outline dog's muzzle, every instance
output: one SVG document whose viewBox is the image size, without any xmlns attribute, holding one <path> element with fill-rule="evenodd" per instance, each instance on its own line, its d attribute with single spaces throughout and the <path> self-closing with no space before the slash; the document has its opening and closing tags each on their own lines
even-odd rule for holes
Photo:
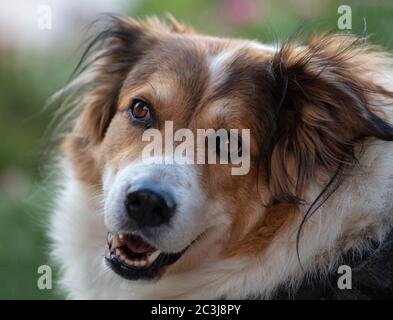
<svg viewBox="0 0 393 320">
<path fill-rule="evenodd" d="M 130 280 L 154 278 L 164 266 L 174 263 L 181 256 L 183 252 L 172 254 L 163 253 L 148 243 L 140 236 L 135 233 L 126 234 L 120 233 L 113 234 L 109 233 L 107 238 L 108 244 L 107 262 L 114 271 L 120 275 Z M 150 182 L 145 182 L 133 188 L 127 193 L 124 203 L 128 217 L 137 230 L 148 227 L 155 227 L 167 223 L 175 212 L 176 204 L 171 192 Z"/>
<path fill-rule="evenodd" d="M 166 266 L 176 262 L 206 228 L 206 224 L 203 220 L 205 197 L 199 186 L 197 175 L 192 167 L 183 165 L 147 164 L 142 161 L 132 163 L 115 174 L 110 170 L 103 176 L 105 203 L 105 222 L 110 232 L 107 239 L 108 249 L 106 255 L 106 262 L 115 272 L 127 279 L 151 279 L 162 275 Z"/>
</svg>

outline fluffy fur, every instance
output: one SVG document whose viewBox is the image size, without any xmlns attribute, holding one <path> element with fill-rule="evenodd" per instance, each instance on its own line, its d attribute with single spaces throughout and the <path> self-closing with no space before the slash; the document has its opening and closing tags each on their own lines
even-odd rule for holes
<svg viewBox="0 0 393 320">
<path fill-rule="evenodd" d="M 61 265 L 61 284 L 71 299 L 145 299 L 286 298 L 297 297 L 309 279 L 316 278 L 315 287 L 323 287 L 347 254 L 373 256 L 378 246 L 383 246 L 393 223 L 393 154 L 392 101 L 393 95 L 392 60 L 390 55 L 360 39 L 345 35 L 317 37 L 303 47 L 292 41 L 275 48 L 240 39 L 226 39 L 201 35 L 171 19 L 171 25 L 167 26 L 156 19 L 144 21 L 112 17 L 107 28 L 93 40 L 82 60 L 79 74 L 62 93 L 72 98 L 65 100 L 73 113 L 66 122 L 72 124 L 62 143 L 60 190 L 50 227 L 54 260 Z M 154 245 L 171 249 L 170 242 L 176 243 L 176 248 L 188 245 L 198 233 L 203 234 L 174 265 L 169 266 L 157 281 L 128 281 L 118 276 L 105 266 L 103 259 L 107 230 L 117 228 L 110 222 L 116 212 L 108 195 L 129 176 L 122 173 L 134 171 L 177 185 L 180 201 L 186 201 L 188 219 L 178 216 L 179 227 L 166 230 L 174 239 L 162 236 Z M 230 176 L 229 165 L 197 165 L 180 169 L 179 174 L 172 168 L 137 167 L 143 145 L 140 138 L 142 129 L 133 127 L 125 114 L 131 98 L 142 94 L 155 104 L 160 130 L 164 120 L 173 120 L 178 128 L 251 128 L 251 171 L 245 176 Z M 307 298 L 355 298 L 363 295 L 330 295 L 324 293 Z M 181 185 L 183 175 L 189 177 L 190 188 Z"/>
</svg>

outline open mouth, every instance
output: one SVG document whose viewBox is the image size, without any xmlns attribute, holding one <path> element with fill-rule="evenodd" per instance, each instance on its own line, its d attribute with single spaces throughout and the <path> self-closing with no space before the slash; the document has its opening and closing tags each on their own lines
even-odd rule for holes
<svg viewBox="0 0 393 320">
<path fill-rule="evenodd" d="M 164 267 L 172 264 L 180 258 L 187 248 L 178 253 L 165 253 L 152 246 L 139 236 L 135 234 L 130 234 L 108 233 L 107 241 L 108 249 L 105 258 L 107 263 L 112 270 L 121 276 L 129 280 L 148 279 L 152 279 L 160 276 L 164 270 Z"/>
</svg>

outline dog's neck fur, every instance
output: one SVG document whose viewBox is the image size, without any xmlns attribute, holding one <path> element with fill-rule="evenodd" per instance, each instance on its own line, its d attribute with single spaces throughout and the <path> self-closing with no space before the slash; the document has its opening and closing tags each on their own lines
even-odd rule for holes
<svg viewBox="0 0 393 320">
<path fill-rule="evenodd" d="M 74 177 L 73 170 L 68 166 L 65 170 L 66 185 L 60 196 L 57 209 L 52 219 L 51 236 L 55 244 L 53 252 L 56 261 L 60 261 L 63 270 L 62 285 L 72 298 L 98 298 L 119 299 L 149 298 L 153 299 L 188 298 L 269 298 L 274 297 L 279 287 L 287 293 L 295 292 L 305 279 L 305 275 L 336 273 L 337 264 L 343 254 L 349 251 L 361 253 L 367 252 L 372 244 L 382 243 L 392 227 L 393 189 L 393 147 L 391 143 L 378 141 L 366 143 L 360 159 L 360 164 L 327 201 L 305 224 L 300 241 L 299 253 L 302 266 L 300 265 L 296 250 L 296 233 L 299 225 L 295 223 L 292 229 L 277 235 L 261 255 L 254 257 L 236 256 L 223 260 L 219 256 L 221 245 L 219 233 L 200 242 L 191 252 L 187 252 L 182 258 L 183 264 L 192 266 L 194 261 L 198 259 L 198 263 L 180 273 L 172 272 L 157 282 L 133 282 L 124 280 L 105 267 L 103 260 L 106 230 L 99 202 L 91 191 Z M 321 187 L 315 185 L 308 196 L 311 200 L 316 197 Z"/>
</svg>

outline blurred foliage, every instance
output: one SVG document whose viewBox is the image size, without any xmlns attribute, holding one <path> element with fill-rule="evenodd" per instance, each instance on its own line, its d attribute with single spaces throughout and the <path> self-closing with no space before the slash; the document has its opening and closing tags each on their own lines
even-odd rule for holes
<svg viewBox="0 0 393 320">
<path fill-rule="evenodd" d="M 231 23 L 220 17 L 220 7 L 226 2 L 222 0 L 213 1 L 205 0 L 168 0 L 164 1 L 144 0 L 136 9 L 135 15 L 140 17 L 155 15 L 162 17 L 167 13 L 171 13 L 180 21 L 193 26 L 200 32 L 219 36 L 244 37 L 258 40 L 262 42 L 272 43 L 296 36 L 303 40 L 313 33 L 324 32 L 341 32 L 337 28 L 337 20 L 339 16 L 337 12 L 338 6 L 344 4 L 351 6 L 353 19 L 351 32 L 355 34 L 367 34 L 372 36 L 372 41 L 380 44 L 389 49 L 393 49 L 393 35 L 389 30 L 393 30 L 393 3 L 389 0 L 374 1 L 370 0 L 349 0 L 345 1 L 333 0 L 314 1 L 310 0 L 276 0 L 258 1 L 263 4 L 259 8 L 261 12 L 259 19 L 242 24 Z"/>
<path fill-rule="evenodd" d="M 42 152 L 45 148 L 48 124 L 54 109 L 43 109 L 46 99 L 66 82 L 78 57 L 75 53 L 74 47 L 65 49 L 63 45 L 44 52 L 26 49 L 22 51 L 2 50 L 0 42 L 0 242 L 0 298 L 61 298 L 55 291 L 37 290 L 37 267 L 48 263 L 46 239 L 43 232 L 51 197 L 50 184 L 39 171 L 39 165 L 47 161 Z M 202 32 L 216 35 L 257 39 L 263 42 L 274 42 L 299 34 L 304 38 L 317 31 L 337 32 L 337 8 L 341 1 L 316 1 L 306 0 L 260 1 L 259 16 L 247 23 L 239 23 L 224 18 L 222 12 L 226 0 L 168 0 L 164 1 L 148 0 L 140 0 L 129 14 L 136 16 L 157 15 L 163 18 L 166 12 L 170 12 L 179 20 L 193 26 Z M 393 49 L 393 6 L 386 1 L 375 4 L 370 1 L 353 1 L 344 2 L 352 6 L 353 12 L 353 32 L 359 34 L 372 34 L 372 41 L 379 43 L 389 49 Z"/>
<path fill-rule="evenodd" d="M 30 184 L 35 190 L 22 201 L 8 197 L 0 193 L 0 211 L 1 215 L 0 232 L 0 254 L 1 258 L 0 263 L 0 299 L 53 299 L 61 296 L 54 290 L 39 290 L 37 286 L 37 281 L 40 274 L 37 273 L 39 265 L 48 264 L 47 259 L 48 244 L 43 231 L 45 227 L 46 214 L 49 202 L 46 192 L 43 192 L 42 187 L 35 184 Z M 55 279 L 56 270 L 55 267 L 53 270 Z M 57 285 L 53 280 L 52 287 Z"/>
</svg>

